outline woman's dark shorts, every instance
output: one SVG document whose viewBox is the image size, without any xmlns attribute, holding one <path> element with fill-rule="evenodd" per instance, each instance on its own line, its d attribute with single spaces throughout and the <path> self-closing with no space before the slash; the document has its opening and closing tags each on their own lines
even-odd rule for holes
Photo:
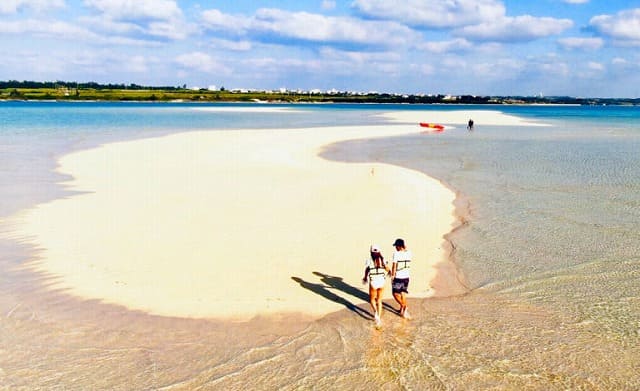
<svg viewBox="0 0 640 391">
<path fill-rule="evenodd" d="M 394 278 L 392 282 L 392 292 L 395 293 L 399 293 L 403 292 L 408 293 L 409 279 L 409 278 L 402 279 L 396 278 Z"/>
</svg>

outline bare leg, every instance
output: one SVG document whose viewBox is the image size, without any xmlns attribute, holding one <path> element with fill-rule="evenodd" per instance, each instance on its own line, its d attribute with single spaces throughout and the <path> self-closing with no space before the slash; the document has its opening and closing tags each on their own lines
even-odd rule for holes
<svg viewBox="0 0 640 391">
<path fill-rule="evenodd" d="M 404 314 L 404 310 L 405 306 L 403 295 L 402 293 L 398 293 L 394 292 L 393 295 L 393 296 L 396 301 L 400 306 L 400 308 L 399 312 L 401 316 Z"/>
<path fill-rule="evenodd" d="M 381 318 L 382 312 L 382 304 L 383 288 L 381 288 L 376 290 L 376 304 L 377 312 Z"/>
<path fill-rule="evenodd" d="M 406 295 L 403 291 L 401 294 L 401 296 L 403 303 L 403 307 L 401 315 L 405 318 L 407 319 L 411 319 L 411 317 L 408 312 L 407 307 L 408 304 L 406 299 Z"/>
<path fill-rule="evenodd" d="M 369 292 L 370 304 L 374 314 L 374 317 L 377 313 L 376 300 L 376 289 L 369 285 Z"/>
</svg>

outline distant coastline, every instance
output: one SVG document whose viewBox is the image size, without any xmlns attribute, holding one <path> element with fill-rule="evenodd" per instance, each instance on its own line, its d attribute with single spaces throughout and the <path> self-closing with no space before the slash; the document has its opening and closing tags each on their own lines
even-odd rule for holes
<svg viewBox="0 0 640 391">
<path fill-rule="evenodd" d="M 515 105 L 519 104 L 542 105 L 620 105 L 635 106 L 640 105 L 640 98 L 587 98 L 563 96 L 490 96 L 427 94 L 405 94 L 372 92 L 364 93 L 349 91 L 332 91 L 272 90 L 228 90 L 222 87 L 218 90 L 202 89 L 192 89 L 185 86 L 173 87 L 169 86 L 157 87 L 135 85 L 64 82 L 0 81 L 0 101 L 115 101 L 164 102 L 234 102 L 257 103 L 382 103 L 405 104 L 472 104 Z"/>
</svg>

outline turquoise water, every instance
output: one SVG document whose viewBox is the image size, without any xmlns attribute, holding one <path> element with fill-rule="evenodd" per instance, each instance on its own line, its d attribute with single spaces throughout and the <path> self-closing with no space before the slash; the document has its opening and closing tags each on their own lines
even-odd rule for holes
<svg viewBox="0 0 640 391">
<path fill-rule="evenodd" d="M 106 311 L 99 306 L 65 315 L 71 305 L 67 300 L 49 298 L 33 303 L 27 296 L 43 297 L 30 276 L 13 270 L 28 258 L 29 249 L 5 239 L 0 242 L 1 308 L 4 318 L 1 346 L 13 346 L 0 360 L 0 384 L 81 387 L 43 374 L 56 372 L 73 374 L 115 389 L 152 388 L 181 383 L 184 389 L 244 388 L 258 384 L 260 388 L 309 389 L 376 387 L 390 389 L 640 389 L 640 131 L 640 107 L 523 106 L 293 105 L 276 105 L 294 112 L 214 112 L 229 105 L 118 103 L 68 103 L 0 102 L 0 219 L 39 202 L 67 195 L 53 172 L 56 156 L 109 141 L 151 136 L 176 131 L 249 127 L 296 127 L 381 123 L 376 114 L 393 110 L 497 110 L 548 125 L 543 127 L 477 125 L 473 133 L 461 127 L 433 135 L 418 134 L 384 139 L 351 141 L 333 145 L 322 156 L 339 161 L 379 161 L 419 170 L 440 179 L 459 194 L 465 224 L 448 237 L 456 249 L 453 255 L 471 292 L 460 297 L 412 301 L 414 320 L 407 324 L 389 314 L 382 334 L 347 309 L 284 335 L 276 331 L 260 331 L 251 344 L 243 343 L 242 334 L 263 329 L 249 325 L 226 328 L 218 325 L 134 317 L 132 322 L 98 322 Z M 331 271 L 320 271 L 318 282 L 350 303 L 366 305 L 367 296 L 331 277 Z M 55 365 L 51 352 L 67 354 L 66 370 Z M 94 371 L 94 362 L 103 362 L 108 373 Z M 87 353 L 87 347 L 101 345 L 100 353 Z M 154 322 L 162 322 L 164 329 L 152 331 Z M 230 105 L 249 109 L 264 105 Z M 56 340 L 55 349 L 41 341 Z"/>
</svg>

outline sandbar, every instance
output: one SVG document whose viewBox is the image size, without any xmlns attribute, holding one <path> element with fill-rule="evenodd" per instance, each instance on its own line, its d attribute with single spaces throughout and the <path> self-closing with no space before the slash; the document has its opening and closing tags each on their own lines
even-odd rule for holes
<svg viewBox="0 0 640 391">
<path fill-rule="evenodd" d="M 408 123 L 433 122 L 456 127 L 461 126 L 466 127 L 469 119 L 473 119 L 475 124 L 479 126 L 487 126 L 491 125 L 504 126 L 549 126 L 546 124 L 529 121 L 519 117 L 492 110 L 465 110 L 461 109 L 448 111 L 441 110 L 433 111 L 396 111 L 384 113 L 381 116 L 394 123 Z"/>
<path fill-rule="evenodd" d="M 63 184 L 74 195 L 42 204 L 13 216 L 14 236 L 33 244 L 38 255 L 29 267 L 54 279 L 51 287 L 85 299 L 95 299 L 158 315 L 182 317 L 244 319 L 265 314 L 300 313 L 319 316 L 344 308 L 345 300 L 362 305 L 356 298 L 322 281 L 323 275 L 365 292 L 361 279 L 370 244 L 380 244 L 384 257 L 391 259 L 394 238 L 403 237 L 414 254 L 410 297 L 428 297 L 435 293 L 431 283 L 436 277 L 438 264 L 447 260 L 448 252 L 444 237 L 457 223 L 454 213 L 455 193 L 437 180 L 417 171 L 381 163 L 345 163 L 326 160 L 318 156 L 324 146 L 346 140 L 396 136 L 421 132 L 415 123 L 297 129 L 265 129 L 183 132 L 155 138 L 112 143 L 61 157 L 58 170 L 72 179 Z M 458 113 L 459 121 L 466 121 L 466 113 Z M 392 298 L 389 286 L 384 297 Z M 429 112 L 436 119 L 440 113 Z"/>
</svg>

